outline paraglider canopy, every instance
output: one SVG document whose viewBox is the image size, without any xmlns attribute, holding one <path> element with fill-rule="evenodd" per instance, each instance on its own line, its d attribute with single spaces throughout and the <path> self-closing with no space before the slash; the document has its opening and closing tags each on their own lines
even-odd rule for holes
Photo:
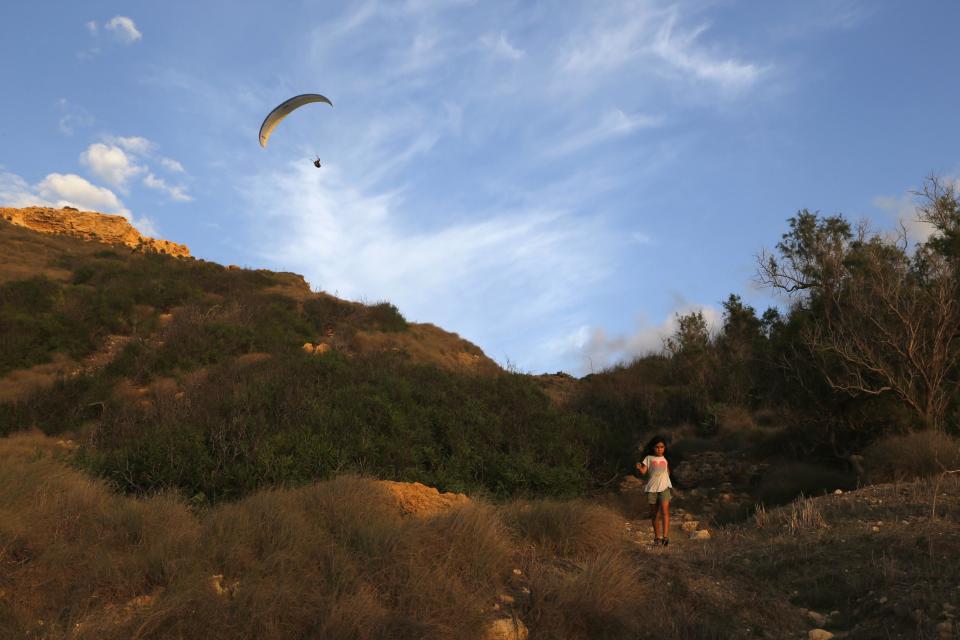
<svg viewBox="0 0 960 640">
<path fill-rule="evenodd" d="M 324 96 L 319 94 L 302 94 L 289 99 L 285 101 L 273 109 L 266 117 L 261 126 L 259 134 L 259 140 L 261 147 L 266 147 L 268 139 L 276 126 L 290 113 L 303 105 L 315 102 L 322 102 L 332 106 L 332 102 Z"/>
</svg>

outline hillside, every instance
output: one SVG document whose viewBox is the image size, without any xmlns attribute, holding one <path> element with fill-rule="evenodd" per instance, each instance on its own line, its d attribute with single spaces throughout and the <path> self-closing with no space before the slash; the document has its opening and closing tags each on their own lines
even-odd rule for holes
<svg viewBox="0 0 960 640">
<path fill-rule="evenodd" d="M 257 492 L 237 502 L 201 510 L 170 493 L 141 498 L 124 497 L 66 465 L 73 444 L 36 434 L 21 434 L 0 440 L 0 630 L 2 637 L 85 638 L 422 638 L 487 640 L 629 638 L 955 638 L 960 568 L 960 485 L 957 478 L 873 486 L 760 511 L 741 524 L 711 529 L 709 538 L 688 539 L 684 531 L 705 530 L 696 513 L 677 511 L 671 547 L 650 547 L 649 524 L 627 502 L 513 501 L 498 504 L 407 485 L 346 476 L 299 488 Z"/>
<path fill-rule="evenodd" d="M 960 477 L 944 471 L 960 467 L 960 448 L 949 430 L 895 430 L 903 412 L 874 410 L 872 402 L 826 400 L 807 415 L 799 410 L 810 395 L 790 396 L 770 354 L 785 344 L 732 295 L 723 333 L 711 338 L 693 316 L 681 320 L 680 347 L 578 379 L 563 373 L 534 376 L 503 370 L 469 342 L 434 325 L 411 323 L 388 301 L 364 305 L 314 290 L 300 275 L 219 265 L 190 257 L 187 247 L 139 236 L 123 221 L 89 212 L 6 209 L 0 219 L 0 637 L 85 638 L 475 638 L 479 640 L 635 638 L 960 638 L 953 616 L 960 605 Z M 634 475 L 639 445 L 661 430 L 669 441 L 675 495 L 669 547 L 653 546 L 643 482 Z M 734 358 L 737 336 L 754 342 L 756 371 Z M 821 421 L 822 412 L 837 409 L 846 423 Z"/>
<path fill-rule="evenodd" d="M 444 488 L 506 494 L 522 491 L 574 494 L 589 488 L 592 475 L 610 464 L 597 454 L 598 424 L 558 410 L 530 377 L 505 372 L 476 346 L 433 325 L 407 322 L 390 302 L 365 305 L 315 291 L 298 275 L 227 267 L 189 257 L 185 246 L 173 256 L 158 249 L 175 245 L 141 237 L 118 217 L 66 210 L 5 210 L 0 221 L 0 301 L 0 434 L 34 427 L 50 434 L 69 434 L 81 442 L 81 464 L 136 493 L 174 487 L 202 500 L 233 499 L 261 486 L 302 483 L 348 471 L 376 474 L 387 479 L 425 481 Z"/>
</svg>

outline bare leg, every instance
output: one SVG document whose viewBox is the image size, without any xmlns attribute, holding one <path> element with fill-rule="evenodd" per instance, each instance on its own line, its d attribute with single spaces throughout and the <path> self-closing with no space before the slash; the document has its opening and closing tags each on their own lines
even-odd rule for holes
<svg viewBox="0 0 960 640">
<path fill-rule="evenodd" d="M 661 502 L 659 505 L 659 516 L 660 514 L 663 528 L 663 538 L 666 539 L 668 538 L 670 519 L 669 502 Z"/>
<path fill-rule="evenodd" d="M 659 511 L 659 507 L 656 503 L 650 506 L 650 514 L 651 522 L 653 527 L 654 535 L 655 539 L 659 539 L 658 529 Z"/>
</svg>

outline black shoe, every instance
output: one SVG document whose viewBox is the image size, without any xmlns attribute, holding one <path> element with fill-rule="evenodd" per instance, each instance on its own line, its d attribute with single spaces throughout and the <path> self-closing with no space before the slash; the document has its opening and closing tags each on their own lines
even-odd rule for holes
<svg viewBox="0 0 960 640">
<path fill-rule="evenodd" d="M 661 540 L 661 544 L 664 546 L 668 546 L 669 542 L 669 540 L 668 538 L 664 538 Z"/>
</svg>

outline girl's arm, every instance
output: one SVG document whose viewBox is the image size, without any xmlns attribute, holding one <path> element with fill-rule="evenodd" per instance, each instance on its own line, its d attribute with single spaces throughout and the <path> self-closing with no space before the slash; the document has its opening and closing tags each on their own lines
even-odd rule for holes
<svg viewBox="0 0 960 640">
<path fill-rule="evenodd" d="M 636 464 L 636 468 L 639 472 L 642 475 L 646 474 L 648 469 L 648 467 L 642 462 L 637 462 Z"/>
</svg>

